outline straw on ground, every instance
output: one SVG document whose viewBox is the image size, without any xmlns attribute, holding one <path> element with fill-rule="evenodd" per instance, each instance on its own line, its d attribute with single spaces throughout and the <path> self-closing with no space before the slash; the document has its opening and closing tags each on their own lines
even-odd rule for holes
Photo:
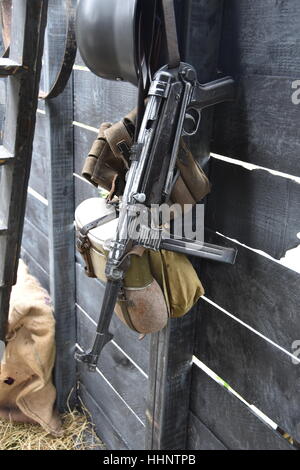
<svg viewBox="0 0 300 470">
<path fill-rule="evenodd" d="M 64 436 L 56 438 L 48 434 L 38 425 L 18 423 L 13 423 L 6 420 L 0 420 L 0 450 L 69 450 L 104 449 L 103 445 L 96 435 L 88 419 L 88 416 L 78 411 L 71 411 L 62 416 Z"/>
</svg>

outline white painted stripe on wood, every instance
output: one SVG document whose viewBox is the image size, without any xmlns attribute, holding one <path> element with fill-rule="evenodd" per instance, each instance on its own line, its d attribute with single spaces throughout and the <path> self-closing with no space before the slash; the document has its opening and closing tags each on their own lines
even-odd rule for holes
<svg viewBox="0 0 300 470">
<path fill-rule="evenodd" d="M 124 356 L 128 358 L 133 365 L 138 369 L 143 376 L 147 379 L 149 378 L 147 374 L 142 370 L 138 364 L 136 364 L 126 352 L 113 340 L 111 342 Z"/>
<path fill-rule="evenodd" d="M 238 240 L 227 237 L 220 233 L 218 234 L 236 243 L 271 260 L 288 268 L 296 272 L 300 273 L 300 245 L 297 247 L 287 251 L 285 254 L 286 255 L 279 260 L 272 257 L 263 251 L 254 249 L 250 247 L 239 242 Z M 300 185 L 300 177 L 281 172 L 257 165 L 248 163 L 241 160 L 237 160 L 218 154 L 212 153 L 211 157 L 232 164 L 236 165 L 241 166 L 251 171 L 257 169 L 266 171 L 273 175 L 285 178 L 294 181 Z M 300 238 L 300 233 L 298 233 L 296 237 Z"/>
<path fill-rule="evenodd" d="M 46 271 L 40 264 L 32 255 L 32 254 L 27 251 L 22 244 L 21 249 L 30 259 L 32 263 L 33 262 L 49 279 L 49 272 Z"/>
<path fill-rule="evenodd" d="M 284 353 L 291 357 L 294 363 L 300 364 L 300 359 L 267 337 L 246 323 L 217 304 L 210 299 L 205 296 L 202 296 L 202 299 L 208 303 L 212 305 L 220 311 L 221 311 L 228 316 L 239 323 L 243 326 L 275 347 Z"/>
<path fill-rule="evenodd" d="M 293 180 L 297 182 L 298 183 L 300 183 L 300 177 L 299 177 L 282 172 L 250 163 L 228 157 L 223 155 L 212 153 L 211 152 L 211 157 L 220 160 L 236 165 L 241 166 L 251 171 L 254 170 L 258 169 L 260 170 L 264 170 L 276 176 L 278 176 Z"/>
<path fill-rule="evenodd" d="M 73 173 L 73 176 L 77 178 L 87 184 L 89 185 L 92 184 L 88 182 L 87 179 L 84 178 L 80 175 L 76 173 Z"/>
<path fill-rule="evenodd" d="M 76 306 L 84 315 L 96 328 L 97 326 L 97 324 L 89 315 L 78 303 L 75 303 Z"/>
<path fill-rule="evenodd" d="M 90 72 L 90 69 L 88 67 L 80 65 L 75 64 L 73 67 L 73 70 L 77 70 L 81 71 Z"/>
<path fill-rule="evenodd" d="M 245 405 L 252 410 L 253 414 L 254 414 L 261 420 L 267 424 L 275 430 L 278 428 L 278 425 L 270 418 L 266 415 L 254 405 L 253 405 L 248 402 L 237 392 L 228 384 L 220 377 L 199 359 L 194 355 L 191 362 L 198 367 L 216 382 L 227 390 L 231 394 L 237 398 Z"/>
<path fill-rule="evenodd" d="M 113 391 L 118 397 L 126 406 L 136 418 L 142 425 L 144 428 L 145 426 L 145 425 L 138 415 L 135 412 L 126 402 L 123 398 L 119 393 L 112 385 L 104 375 L 99 369 L 100 368 L 96 368 L 96 372 L 101 376 Z"/>
<path fill-rule="evenodd" d="M 97 366 L 96 371 L 96 373 L 98 373 L 112 390 L 131 412 L 142 425 L 144 428 L 145 426 L 145 424 L 143 422 L 131 407 L 126 402 L 116 389 L 113 386 L 99 369 Z M 76 343 L 76 347 L 82 352 L 84 351 L 80 344 Z"/>
<path fill-rule="evenodd" d="M 28 187 L 28 193 L 30 194 L 45 205 L 48 206 L 48 200 L 41 195 L 39 193 L 29 186 Z"/>
<path fill-rule="evenodd" d="M 77 121 L 73 121 L 73 125 L 78 127 L 82 127 L 81 128 L 89 130 L 98 134 L 99 130 L 96 128 L 83 123 Z"/>
<path fill-rule="evenodd" d="M 284 257 L 279 260 L 279 263 L 286 267 L 295 271 L 296 272 L 300 273 L 300 245 L 299 245 L 295 248 L 291 249 L 286 252 Z M 297 234 L 297 238 L 300 239 L 300 232 Z"/>
<path fill-rule="evenodd" d="M 133 364 L 139 371 L 144 377 L 148 379 L 148 376 L 141 368 L 117 343 L 113 340 L 110 342 Z M 97 324 L 89 315 L 80 305 L 76 303 L 77 308 L 81 311 L 92 324 L 96 327 L 97 327 Z"/>
<path fill-rule="evenodd" d="M 296 272 L 300 273 L 300 245 L 293 249 L 287 251 L 284 257 L 279 260 L 274 258 L 270 255 L 264 251 L 255 249 L 238 241 L 237 239 L 233 239 L 219 232 L 215 232 L 220 236 L 233 242 L 247 249 L 272 261 Z M 300 233 L 298 233 L 297 236 L 300 239 Z"/>
</svg>

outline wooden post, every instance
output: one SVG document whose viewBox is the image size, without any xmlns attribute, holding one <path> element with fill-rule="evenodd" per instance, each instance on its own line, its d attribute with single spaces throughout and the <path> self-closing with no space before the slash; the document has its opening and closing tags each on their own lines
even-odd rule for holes
<svg viewBox="0 0 300 470">
<path fill-rule="evenodd" d="M 54 307 L 56 322 L 56 354 L 55 383 L 57 390 L 57 406 L 60 411 L 65 411 L 70 393 L 74 390 L 72 401 L 67 404 L 72 405 L 75 394 L 76 368 L 73 355 L 76 341 L 75 302 L 74 221 L 73 149 L 73 89 L 72 80 L 69 80 L 64 92 L 56 98 L 46 100 L 45 107 L 47 123 L 46 128 L 46 143 L 49 159 L 49 173 L 48 177 L 49 187 L 48 193 L 49 211 L 49 249 L 50 291 Z M 52 9 L 51 13 L 52 23 L 48 26 L 47 45 L 45 56 L 47 82 L 51 86 L 54 74 L 53 67 L 49 67 L 52 58 L 64 52 L 55 50 L 56 46 L 54 39 L 64 37 L 66 31 L 62 10 L 61 2 L 56 0 L 51 2 Z M 59 40 L 63 47 L 63 41 Z"/>
<path fill-rule="evenodd" d="M 64 93 L 46 104 L 46 114 L 48 121 L 47 139 L 50 148 L 49 193 L 49 247 L 50 291 L 53 302 L 56 321 L 56 353 L 55 384 L 58 392 L 57 405 L 60 411 L 65 410 L 69 394 L 75 386 L 75 375 L 76 369 L 73 354 L 76 341 L 75 314 L 75 275 L 74 252 L 74 229 L 73 225 L 74 215 L 73 176 L 72 125 L 72 98 L 71 85 L 68 85 Z"/>
<path fill-rule="evenodd" d="M 150 358 L 149 394 L 148 399 L 146 435 L 146 449 L 155 449 L 165 450 L 186 449 L 192 360 L 194 348 L 194 338 L 196 323 L 196 307 L 183 318 L 170 320 L 169 324 L 163 331 L 152 335 Z M 221 0 L 195 0 L 185 4 L 189 12 L 188 25 L 184 30 L 189 31 L 184 60 L 191 63 L 197 69 L 198 79 L 202 83 L 215 78 L 219 45 L 223 5 Z M 198 135 L 190 142 L 195 158 L 203 165 L 207 164 L 209 157 L 209 146 L 213 111 L 204 111 L 200 129 Z"/>
<path fill-rule="evenodd" d="M 191 373 L 191 362 L 194 346 L 194 336 L 196 323 L 195 308 L 189 314 L 181 318 L 170 321 L 168 327 L 156 334 L 152 334 L 150 350 L 149 387 L 148 407 L 146 413 L 147 424 L 146 431 L 146 449 L 172 450 L 185 448 L 187 431 Z"/>
</svg>

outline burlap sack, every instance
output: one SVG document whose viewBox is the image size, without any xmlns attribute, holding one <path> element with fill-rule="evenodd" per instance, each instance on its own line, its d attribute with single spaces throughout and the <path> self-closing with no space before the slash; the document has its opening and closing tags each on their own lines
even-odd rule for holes
<svg viewBox="0 0 300 470">
<path fill-rule="evenodd" d="M 19 265 L 17 283 L 13 288 L 10 302 L 9 325 L 7 338 L 8 342 L 0 370 L 0 416 L 16 421 L 39 423 L 45 430 L 55 436 L 61 435 L 61 422 L 54 409 L 56 394 L 55 388 L 52 382 L 52 373 L 55 356 L 55 345 L 54 341 L 55 325 L 49 294 L 41 287 L 36 279 L 30 275 L 24 263 L 20 260 Z"/>
</svg>

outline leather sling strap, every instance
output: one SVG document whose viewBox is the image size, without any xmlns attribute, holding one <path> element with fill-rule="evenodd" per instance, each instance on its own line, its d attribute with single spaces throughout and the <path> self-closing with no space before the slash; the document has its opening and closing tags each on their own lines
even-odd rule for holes
<svg viewBox="0 0 300 470">
<path fill-rule="evenodd" d="M 113 220 L 117 217 L 117 213 L 113 214 L 113 213 L 101 217 L 87 224 L 80 229 L 80 235 L 83 237 L 87 236 L 90 231 L 95 228 L 99 226 L 107 223 Z"/>
<path fill-rule="evenodd" d="M 40 90 L 39 95 L 39 99 L 49 99 L 54 98 L 63 92 L 70 77 L 75 60 L 77 49 L 75 35 L 75 22 L 76 0 L 65 0 L 66 18 L 67 23 L 66 32 L 66 37 L 63 57 L 58 72 L 54 81 L 49 90 L 45 92 Z M 8 57 L 9 53 L 11 29 L 11 22 L 12 0 L 1 0 L 0 5 L 0 12 L 2 29 L 2 33 L 5 50 L 2 57 Z"/>
<path fill-rule="evenodd" d="M 87 224 L 80 229 L 78 236 L 76 245 L 78 250 L 84 258 L 85 262 L 85 271 L 88 277 L 96 277 L 94 271 L 93 265 L 90 252 L 91 244 L 88 238 L 88 233 L 93 229 L 99 226 L 109 222 L 116 218 L 118 215 L 117 209 L 116 212 L 101 217 Z"/>
<path fill-rule="evenodd" d="M 136 123 L 134 137 L 134 142 L 137 142 L 138 136 L 142 121 L 145 109 L 145 101 L 152 78 L 151 64 L 153 52 L 153 47 L 155 40 L 155 30 L 157 11 L 157 6 L 158 0 L 153 0 L 150 2 L 141 2 L 140 13 L 137 18 L 136 30 L 137 30 L 136 38 L 137 42 L 136 47 L 137 52 L 136 54 L 138 73 L 138 91 Z"/>
<path fill-rule="evenodd" d="M 159 34 L 160 34 L 156 27 L 156 16 L 158 9 L 158 1 L 154 0 L 152 7 L 154 14 L 150 16 L 146 6 L 144 6 L 144 15 L 151 17 L 150 23 L 150 29 L 147 23 L 148 18 L 143 18 L 143 10 L 138 22 L 138 31 L 137 40 L 138 59 L 141 55 L 140 53 L 143 49 L 146 55 L 145 59 L 148 72 L 147 80 L 143 75 L 142 64 L 138 63 L 139 78 L 138 85 L 138 101 L 136 126 L 134 138 L 134 143 L 137 142 L 138 135 L 140 128 L 145 108 L 145 100 L 150 83 L 149 78 L 152 80 L 151 66 L 155 55 L 159 56 L 162 51 L 159 50 L 161 46 L 160 41 L 156 44 Z M 176 21 L 174 5 L 174 0 L 161 0 L 161 4 L 163 20 L 163 27 L 165 34 L 168 68 L 177 68 L 180 63 L 180 58 L 176 25 Z M 147 37 L 142 37 L 146 25 L 148 30 Z M 141 44 L 144 38 L 144 45 Z"/>
<path fill-rule="evenodd" d="M 110 127 L 105 130 L 104 133 L 106 140 L 115 156 L 115 157 L 123 160 L 125 168 L 129 170 L 129 155 L 126 154 L 126 150 L 122 150 L 122 143 L 124 148 L 128 148 L 129 153 L 132 141 L 132 138 L 128 131 L 126 126 L 123 120 Z"/>
<path fill-rule="evenodd" d="M 178 39 L 176 25 L 176 21 L 174 5 L 174 0 L 162 0 L 162 6 L 164 21 L 164 26 L 165 30 L 167 51 L 168 61 L 168 68 L 175 68 L 179 66 L 180 62 L 180 56 L 178 44 Z"/>
<path fill-rule="evenodd" d="M 58 96 L 62 93 L 66 86 L 72 72 L 73 66 L 75 62 L 76 54 L 77 50 L 75 34 L 75 24 L 76 4 L 74 0 L 65 0 L 66 15 L 67 23 L 66 39 L 65 42 L 64 55 L 61 62 L 59 70 L 54 81 L 49 90 L 45 92 L 40 90 L 39 94 L 39 98 L 45 100 L 54 98 Z"/>
</svg>

